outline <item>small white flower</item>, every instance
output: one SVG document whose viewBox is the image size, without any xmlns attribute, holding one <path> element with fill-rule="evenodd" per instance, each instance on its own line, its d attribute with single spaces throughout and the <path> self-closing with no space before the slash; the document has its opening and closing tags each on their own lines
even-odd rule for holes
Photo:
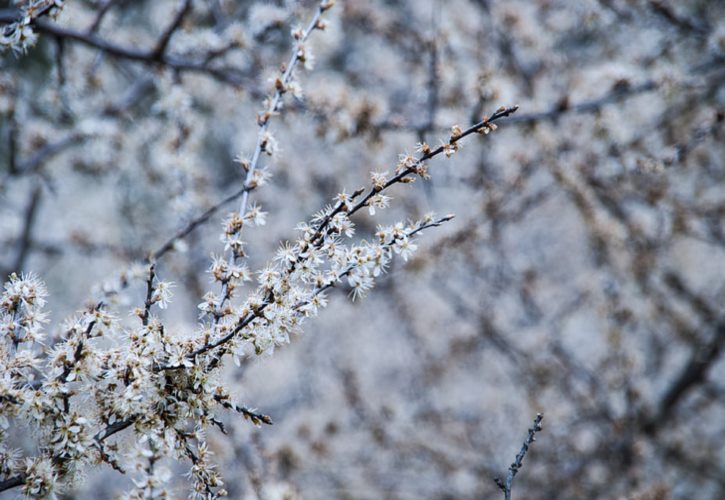
<svg viewBox="0 0 725 500">
<path fill-rule="evenodd" d="M 267 212 L 262 211 L 258 205 L 254 204 L 250 209 L 245 216 L 245 220 L 249 221 L 256 226 L 262 226 L 266 224 L 266 218 Z"/>
<path fill-rule="evenodd" d="M 156 287 L 151 299 L 153 303 L 157 303 L 161 309 L 166 309 L 173 296 L 171 289 L 175 284 L 172 282 L 159 282 Z"/>
<path fill-rule="evenodd" d="M 361 269 L 357 268 L 352 271 L 348 277 L 348 284 L 353 288 L 352 293 L 353 300 L 365 296 L 369 290 L 373 287 L 374 283 L 373 278 Z"/>
<path fill-rule="evenodd" d="M 393 246 L 393 250 L 403 258 L 406 263 L 408 259 L 417 248 L 418 247 L 414 243 L 410 242 L 409 238 L 405 237 L 404 238 L 398 239 Z"/>
</svg>

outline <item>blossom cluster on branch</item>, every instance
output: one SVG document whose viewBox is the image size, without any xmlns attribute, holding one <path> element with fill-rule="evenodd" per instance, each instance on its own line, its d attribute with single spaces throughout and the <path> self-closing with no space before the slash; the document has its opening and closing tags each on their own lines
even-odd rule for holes
<svg viewBox="0 0 725 500">
<path fill-rule="evenodd" d="M 725 3 L 717 0 L 428 0 L 312 1 L 148 0 L 14 0 L 0 3 L 0 277 L 0 470 L 0 496 L 99 498 L 180 496 L 250 498 L 409 498 L 722 498 L 725 494 L 722 454 L 725 337 L 722 283 L 725 278 L 725 169 Z M 550 423 L 536 446 L 541 415 Z"/>
<path fill-rule="evenodd" d="M 21 8 L 18 16 L 18 20 L 3 26 L 0 32 L 0 50 L 9 49 L 17 53 L 24 53 L 37 42 L 38 35 L 33 26 L 36 21 L 44 16 L 54 19 L 59 15 L 64 5 L 64 0 L 34 0 L 26 2 L 19 2 Z"/>
<path fill-rule="evenodd" d="M 46 292 L 44 284 L 35 274 L 10 275 L 0 306 L 0 491 L 18 486 L 26 496 L 47 497 L 61 492 L 94 464 L 103 463 L 134 477 L 135 488 L 127 494 L 128 498 L 168 498 L 171 460 L 187 461 L 194 498 L 214 498 L 227 495 L 206 440 L 213 427 L 226 432 L 218 416 L 224 409 L 236 412 L 258 425 L 272 423 L 270 417 L 237 404 L 218 374 L 229 356 L 238 361 L 250 356 L 273 353 L 276 347 L 289 343 L 291 335 L 301 332 L 303 322 L 328 304 L 327 291 L 346 281 L 353 299 L 365 296 L 396 255 L 407 261 L 416 248 L 415 237 L 425 230 L 452 220 L 452 215 L 438 218 L 430 214 L 419 219 L 379 227 L 369 240 L 356 238 L 355 214 L 366 208 L 371 216 L 388 206 L 391 200 L 384 192 L 393 185 L 430 177 L 425 162 L 442 153 L 449 158 L 458 148 L 458 142 L 471 133 L 487 133 L 496 128 L 494 121 L 516 112 L 516 108 L 502 108 L 465 131 L 455 126 L 451 137 L 436 148 L 420 143 L 420 156 L 402 155 L 392 176 L 385 172 L 372 172 L 370 188 L 337 194 L 332 203 L 296 228 L 298 239 L 282 244 L 269 265 L 254 273 L 247 265 L 242 228 L 265 225 L 267 215 L 258 204 L 248 204 L 251 191 L 266 184 L 269 170 L 259 165 L 263 153 L 274 157 L 276 142 L 269 129 L 270 119 L 281 111 L 284 95 L 301 96 L 301 89 L 293 73 L 299 62 L 309 68 L 312 56 L 304 44 L 312 32 L 326 27 L 321 17 L 334 3 L 322 0 L 307 28 L 293 30 L 294 47 L 291 58 L 273 81 L 273 92 L 265 101 L 265 109 L 258 116 L 259 137 L 252 157 L 239 159 L 245 173 L 240 208 L 227 216 L 221 237 L 225 255 L 213 256 L 209 272 L 220 291 L 208 291 L 199 305 L 199 327 L 191 336 L 169 331 L 154 309 L 166 309 L 173 296 L 173 282 L 159 280 L 156 263 L 189 232 L 183 232 L 150 258 L 145 271 L 146 299 L 131 312 L 139 321 L 134 328 L 123 323 L 103 301 L 91 305 L 63 324 L 61 334 L 51 340 L 44 336 Z M 21 23 L 4 29 L 10 45 L 21 52 L 34 40 L 34 32 L 28 31 L 35 18 L 63 5 L 58 2 L 35 2 L 25 7 Z M 28 456 L 8 446 L 7 437 L 15 426 L 29 426 L 37 436 L 37 453 Z M 128 450 L 110 438 L 127 429 L 135 435 L 135 445 Z M 246 282 L 257 282 L 256 289 L 243 292 Z"/>
</svg>

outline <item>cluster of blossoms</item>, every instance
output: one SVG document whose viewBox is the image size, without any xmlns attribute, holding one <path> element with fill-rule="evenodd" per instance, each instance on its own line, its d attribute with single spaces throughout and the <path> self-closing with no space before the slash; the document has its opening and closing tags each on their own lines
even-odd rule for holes
<svg viewBox="0 0 725 500">
<path fill-rule="evenodd" d="M 361 241 L 354 244 L 344 244 L 354 237 L 355 226 L 350 218 L 363 204 L 353 204 L 354 197 L 343 193 L 336 197 L 336 203 L 316 214 L 310 222 L 297 225 L 301 236 L 293 243 L 286 243 L 279 248 L 275 260 L 257 274 L 258 288 L 238 307 L 215 307 L 223 300 L 210 292 L 199 306 L 202 319 L 209 319 L 201 328 L 197 338 L 208 339 L 202 344 L 193 346 L 189 357 L 213 351 L 212 362 L 216 367 L 220 355 L 230 352 L 239 358 L 250 352 L 271 354 L 275 347 L 289 342 L 290 334 L 298 332 L 304 319 L 316 315 L 319 309 L 327 304 L 325 291 L 346 279 L 354 297 L 363 296 L 373 285 L 373 280 L 387 268 L 394 253 L 400 254 L 406 260 L 416 247 L 411 238 L 424 229 L 449 220 L 451 216 L 436 220 L 431 214 L 419 221 L 379 228 L 374 242 Z M 252 275 L 245 265 L 229 265 L 226 260 L 215 257 L 209 272 L 229 295 L 246 281 L 251 281 Z M 166 368 L 178 368 L 182 365 L 172 365 Z"/>
<path fill-rule="evenodd" d="M 270 354 L 301 330 L 303 322 L 328 304 L 326 291 L 340 285 L 349 285 L 353 298 L 365 296 L 396 254 L 407 260 L 416 248 L 414 237 L 425 229 L 439 225 L 453 218 L 428 215 L 419 220 L 380 227 L 370 240 L 355 240 L 353 216 L 366 207 L 371 215 L 388 206 L 391 198 L 382 193 L 393 185 L 429 177 L 425 160 L 457 148 L 457 141 L 472 133 L 493 128 L 492 121 L 515 112 L 515 108 L 501 108 L 493 116 L 453 136 L 436 149 L 420 145 L 421 156 L 402 155 L 392 177 L 385 172 L 372 172 L 370 188 L 339 194 L 330 205 L 297 227 L 298 238 L 281 246 L 272 262 L 255 274 L 246 266 L 242 228 L 265 225 L 266 212 L 249 201 L 250 192 L 266 182 L 270 174 L 258 165 L 262 154 L 274 155 L 277 145 L 269 130 L 270 118 L 280 111 L 284 94 L 301 95 L 292 72 L 299 62 L 309 66 L 312 56 L 303 44 L 312 31 L 325 28 L 319 17 L 333 5 L 329 0 L 323 0 L 307 29 L 293 30 L 295 45 L 291 59 L 274 82 L 274 92 L 265 102 L 265 110 L 258 115 L 258 141 L 251 159 L 239 159 L 246 173 L 239 208 L 226 219 L 221 237 L 226 255 L 213 257 L 209 271 L 220 292 L 208 292 L 199 306 L 201 320 L 197 331 L 188 338 L 168 332 L 152 308 L 166 309 L 172 297 L 172 283 L 158 280 L 155 261 L 145 270 L 146 296 L 143 305 L 132 312 L 139 322 L 134 328 L 124 324 L 99 301 L 63 326 L 61 334 L 50 342 L 43 343 L 45 288 L 34 275 L 10 276 L 0 307 L 0 491 L 19 485 L 28 496 L 47 496 L 78 477 L 85 466 L 104 462 L 119 471 L 134 474 L 135 488 L 127 498 L 168 498 L 169 460 L 189 460 L 193 497 L 213 498 L 227 494 L 207 446 L 207 430 L 213 426 L 226 431 L 217 414 L 220 409 L 234 411 L 255 424 L 272 423 L 269 417 L 236 404 L 218 377 L 225 356 L 230 355 L 237 361 L 252 354 Z M 27 425 L 37 431 L 40 444 L 36 457 L 20 460 L 18 451 L 6 447 L 9 425 Z M 136 446 L 129 450 L 107 440 L 129 427 L 137 437 Z M 258 286 L 242 301 L 235 300 L 244 283 L 256 280 Z"/>
<path fill-rule="evenodd" d="M 37 19 L 43 16 L 48 16 L 55 19 L 58 16 L 64 5 L 64 0 L 36 0 L 32 1 L 20 2 L 20 11 L 17 17 L 18 20 L 3 27 L 0 33 L 0 49 L 10 49 L 17 53 L 24 53 L 37 42 L 38 37 L 33 27 Z"/>
<path fill-rule="evenodd" d="M 165 308 L 171 298 L 170 283 L 156 280 L 154 264 L 149 268 L 145 306 L 134 310 L 141 324 L 135 329 L 122 328 L 117 319 L 105 311 L 102 303 L 88 309 L 66 325 L 63 336 L 52 347 L 38 350 L 45 290 L 35 276 L 11 277 L 2 300 L 3 336 L 2 364 L 3 384 L 0 395 L 4 403 L 0 413 L 6 428 L 10 418 L 29 423 L 41 430 L 43 446 L 40 456 L 24 463 L 16 461 L 16 451 L 3 449 L 0 464 L 6 483 L 15 482 L 34 495 L 50 494 L 60 478 L 70 480 L 87 464 L 106 462 L 122 472 L 130 459 L 140 476 L 130 498 L 166 497 L 167 468 L 157 464 L 167 458 L 191 461 L 190 475 L 198 498 L 211 498 L 224 495 L 223 483 L 210 461 L 205 434 L 211 424 L 223 428 L 215 413 L 219 407 L 236 411 L 256 424 L 271 423 L 270 418 L 235 404 L 217 376 L 224 356 L 230 353 L 237 360 L 252 353 L 269 354 L 301 330 L 302 323 L 327 304 L 326 291 L 342 283 L 349 285 L 353 297 L 365 296 L 396 253 L 406 260 L 416 248 L 413 237 L 423 230 L 450 220 L 452 216 L 435 219 L 431 214 L 417 221 L 378 228 L 373 241 L 352 241 L 356 229 L 351 217 L 365 207 L 383 208 L 389 202 L 380 192 L 394 184 L 409 182 L 415 173 L 423 174 L 422 160 L 403 159 L 395 177 L 386 180 L 385 174 L 373 173 L 371 189 L 339 194 L 334 203 L 297 227 L 299 238 L 280 247 L 275 259 L 255 275 L 259 286 L 239 305 L 233 305 L 234 291 L 254 276 L 239 260 L 244 253 L 232 249 L 233 259 L 214 257 L 210 270 L 213 279 L 223 287 L 224 297 L 209 293 L 200 305 L 202 323 L 195 335 L 186 340 L 168 334 L 160 320 L 151 313 L 151 307 Z M 117 444 L 104 444 L 109 437 L 129 427 L 142 438 L 137 449 L 124 459 Z M 253 206 L 241 217 L 232 215 L 225 225 L 225 236 L 232 228 L 261 219 L 259 207 Z M 100 349 L 96 338 L 110 337 L 115 347 Z M 33 376 L 41 363 L 44 377 L 36 381 Z M 82 417 L 73 407 L 86 408 Z M 44 360 L 34 357 L 44 351 Z"/>
</svg>

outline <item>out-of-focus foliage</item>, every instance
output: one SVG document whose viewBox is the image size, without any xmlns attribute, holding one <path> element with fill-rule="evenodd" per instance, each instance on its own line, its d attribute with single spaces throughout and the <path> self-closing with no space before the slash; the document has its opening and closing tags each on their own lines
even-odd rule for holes
<svg viewBox="0 0 725 500">
<path fill-rule="evenodd" d="M 115 433 L 100 450 L 141 465 L 121 474 L 108 465 L 86 468 L 64 491 L 79 498 L 108 498 L 125 491 L 156 492 L 150 482 L 164 483 L 173 496 L 186 496 L 191 455 L 202 462 L 191 482 L 215 468 L 231 498 L 492 498 L 502 494 L 492 477 L 505 475 L 536 412 L 547 417 L 512 487 L 521 498 L 722 498 L 725 494 L 724 288 L 725 278 L 725 3 L 715 0 L 560 0 L 340 1 L 324 15 L 325 29 L 312 32 L 294 79 L 279 82 L 297 42 L 291 34 L 315 15 L 317 2 L 73 0 L 52 20 L 59 2 L 0 2 L 4 46 L 0 68 L 0 272 L 12 278 L 3 311 L 25 311 L 25 331 L 40 339 L 45 300 L 45 343 L 51 347 L 70 335 L 81 335 L 93 317 L 104 334 L 121 336 L 134 329 L 151 306 L 163 329 L 150 329 L 163 343 L 197 340 L 199 313 L 213 311 L 226 257 L 208 274 L 212 254 L 247 257 L 232 304 L 240 307 L 258 287 L 240 284 L 274 260 L 281 242 L 301 238 L 298 222 L 312 219 L 336 194 L 370 184 L 370 171 L 389 174 L 425 143 L 435 147 L 503 105 L 520 107 L 491 134 L 466 137 L 451 160 L 434 158 L 427 163 L 429 180 L 391 187 L 373 209 L 357 214 L 355 239 L 367 240 L 361 254 L 369 256 L 378 243 L 408 259 L 380 262 L 328 291 L 329 306 L 272 356 L 257 356 L 250 345 L 208 381 L 232 392 L 221 397 L 233 407 L 214 413 L 227 435 L 210 423 L 208 433 L 190 426 L 166 442 L 140 424 Z M 60 463 L 44 459 L 43 437 L 11 417 L 0 422 L 5 445 L 0 463 L 0 484 L 18 476 L 48 478 Z M 265 187 L 251 191 L 243 247 L 234 240 L 238 196 L 180 240 L 163 245 L 207 209 L 241 192 L 250 162 Z M 57 445 L 81 454 L 95 445 L 72 438 L 83 427 L 101 429 L 78 396 Z M 37 352 L 0 376 L 0 405 L 11 405 L 12 378 L 22 371 L 31 391 L 45 360 Z M 410 259 L 402 231 L 412 232 L 429 212 L 456 213 L 457 219 L 427 232 Z M 148 253 L 166 248 L 154 271 L 164 279 L 147 298 Z M 186 440 L 193 449 L 185 464 L 169 462 L 161 451 Z M 284 106 L 268 116 L 263 113 L 276 89 L 285 89 Z M 66 387 L 78 383 L 61 359 L 56 375 Z M 345 296 L 367 288 L 374 273 L 377 285 L 362 302 Z M 30 495 L 45 491 L 41 481 L 23 486 Z M 242 415 L 258 423 L 268 414 L 275 425 L 254 427 Z M 108 380 L 108 365 L 94 368 L 98 380 Z M 173 354 L 179 365 L 188 361 L 182 348 Z M 338 220 L 335 230 L 344 235 L 348 221 Z M 62 321 L 84 308 L 76 323 Z M 388 225 L 380 240 L 376 224 Z"/>
</svg>

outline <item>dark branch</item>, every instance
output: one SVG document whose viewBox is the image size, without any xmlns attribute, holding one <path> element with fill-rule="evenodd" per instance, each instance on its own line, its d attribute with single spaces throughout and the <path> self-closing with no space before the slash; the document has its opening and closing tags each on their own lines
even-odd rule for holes
<svg viewBox="0 0 725 500">
<path fill-rule="evenodd" d="M 39 31 L 57 37 L 77 42 L 100 50 L 112 56 L 151 65 L 162 65 L 176 70 L 206 74 L 221 82 L 235 86 L 249 86 L 252 81 L 239 70 L 229 67 L 210 66 L 205 61 L 206 57 L 202 57 L 200 61 L 193 61 L 164 53 L 162 54 L 157 53 L 158 46 L 151 50 L 137 49 L 116 44 L 91 32 L 87 33 L 61 27 L 53 23 L 39 20 L 36 24 Z"/>
<path fill-rule="evenodd" d="M 174 19 L 164 32 L 157 43 L 156 47 L 153 51 L 153 55 L 155 59 L 160 60 L 162 59 L 165 53 L 172 36 L 180 26 L 185 16 L 191 9 L 191 0 L 183 0 L 183 4 L 177 13 Z"/>
<path fill-rule="evenodd" d="M 669 273 L 665 278 L 665 283 L 675 294 L 685 300 L 702 319 L 704 324 L 711 325 L 714 331 L 710 339 L 695 346 L 684 366 L 676 377 L 668 384 L 667 388 L 658 403 L 654 414 L 645 420 L 642 426 L 644 432 L 653 435 L 663 428 L 661 424 L 670 416 L 680 402 L 692 388 L 704 382 L 710 369 L 721 356 L 725 343 L 725 319 L 717 317 L 716 312 L 700 297 L 689 289 L 683 281 L 675 273 Z"/>
<path fill-rule="evenodd" d="M 34 225 L 37 218 L 38 209 L 42 193 L 42 188 L 38 185 L 31 191 L 30 199 L 26 208 L 24 216 L 23 227 L 22 233 L 18 242 L 18 247 L 16 256 L 12 270 L 17 272 L 21 272 L 30 250 L 32 238 L 31 238 Z"/>
<path fill-rule="evenodd" d="M 185 227 L 180 230 L 158 249 L 151 254 L 154 260 L 158 259 L 173 249 L 176 243 L 187 236 L 199 226 L 203 224 L 217 212 L 223 206 L 239 198 L 243 193 L 252 189 L 251 187 L 246 186 L 224 199 L 208 209 L 202 214 L 190 221 Z"/>
<path fill-rule="evenodd" d="M 528 452 L 530 446 L 535 440 L 536 433 L 542 431 L 541 423 L 543 419 L 543 413 L 538 413 L 534 421 L 534 425 L 528 430 L 528 435 L 514 461 L 510 466 L 508 472 L 505 482 L 498 477 L 494 478 L 494 480 L 500 489 L 504 492 L 505 500 L 511 500 L 511 491 L 513 481 L 518 472 L 522 467 L 523 460 Z"/>
</svg>

